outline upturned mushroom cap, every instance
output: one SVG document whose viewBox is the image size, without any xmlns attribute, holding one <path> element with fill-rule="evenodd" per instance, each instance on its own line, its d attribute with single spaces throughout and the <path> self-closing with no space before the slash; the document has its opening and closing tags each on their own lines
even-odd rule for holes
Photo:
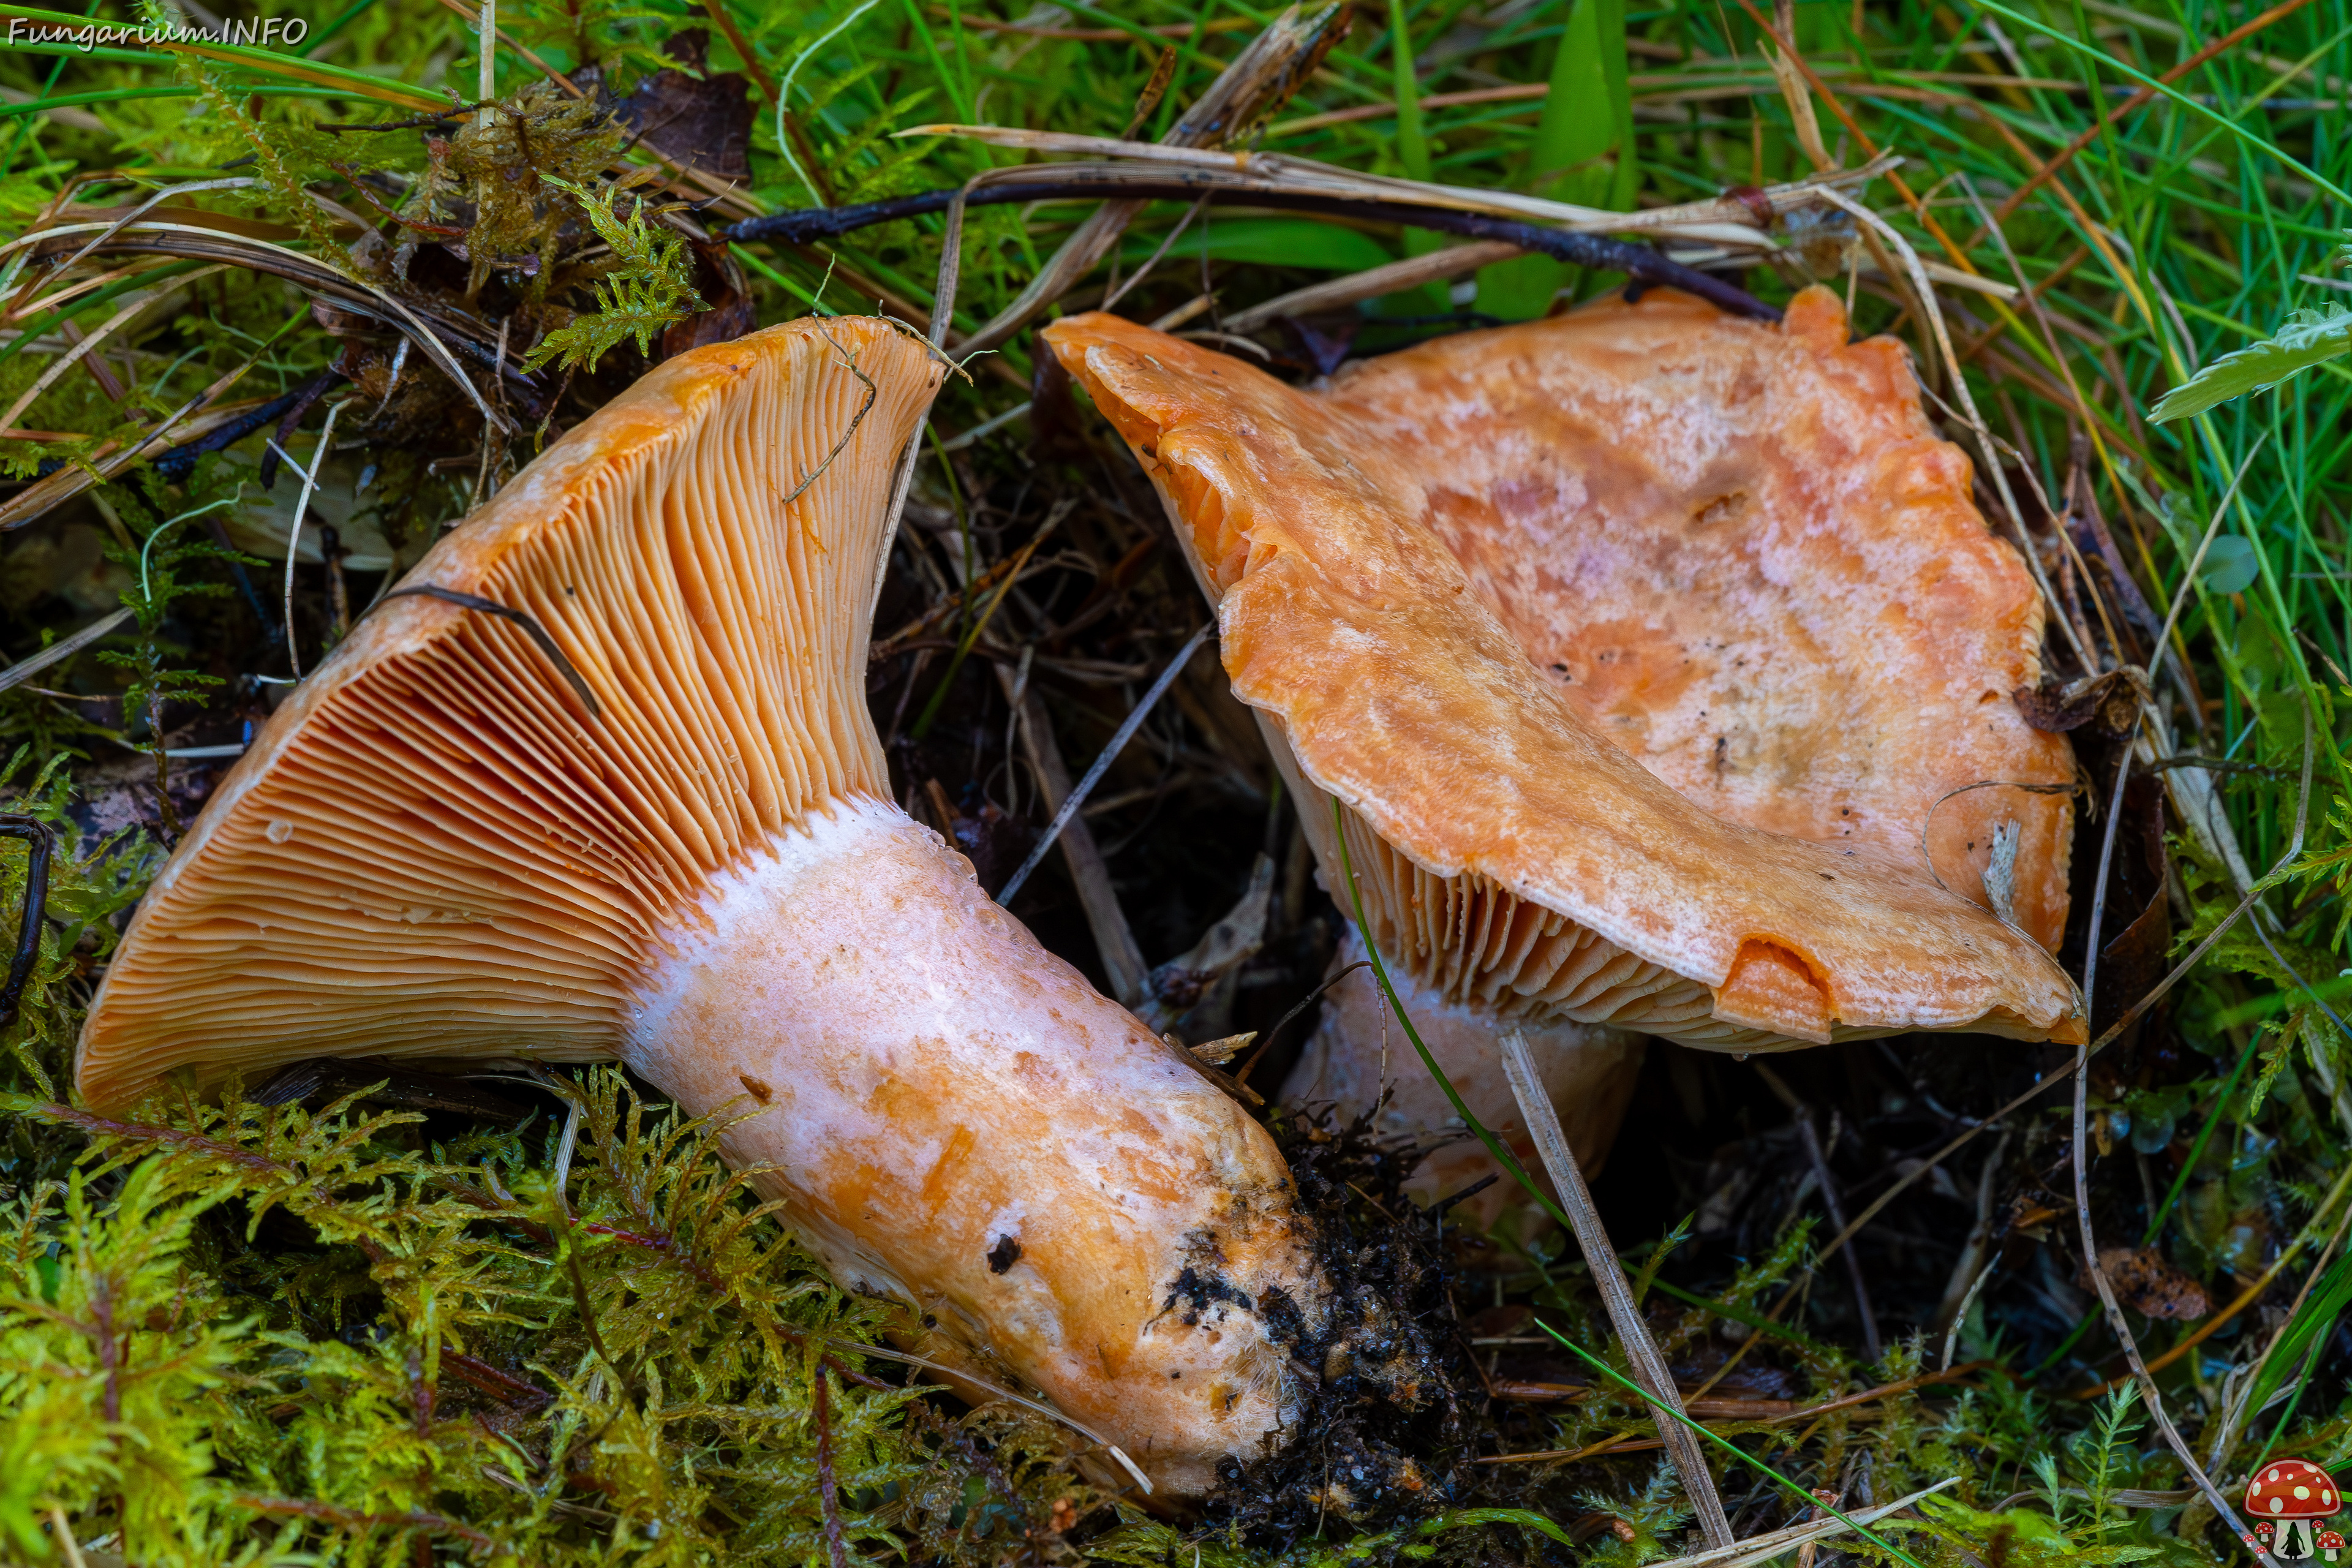
<svg viewBox="0 0 2352 1568">
<path fill-rule="evenodd" d="M 2343 1502 L 2330 1474 L 2308 1461 L 2288 1459 L 2273 1461 L 2249 1479 L 2245 1498 L 2247 1511 L 2267 1519 L 2311 1519 L 2326 1517 L 2337 1512 Z"/>
<path fill-rule="evenodd" d="M 81 1093 L 102 1106 L 130 1100 L 177 1067 L 207 1079 L 315 1056 L 624 1060 L 697 1115 L 730 1112 L 722 1145 L 846 1288 L 912 1302 L 982 1375 L 1026 1384 L 1133 1458 L 1168 1497 L 1199 1493 L 1297 1430 L 1302 1392 L 1291 1356 L 1318 1366 L 1339 1322 L 1286 1166 L 1267 1132 L 1192 1063 L 1049 952 L 977 887 L 970 863 L 889 803 L 882 752 L 864 700 L 866 640 L 898 465 L 940 374 L 924 347 L 876 321 L 800 321 L 672 359 L 562 438 L 429 557 L 276 712 L 146 898 L 90 1010 L 77 1067 Z"/>
<path fill-rule="evenodd" d="M 1462 334 L 1349 366 L 1321 395 L 1429 476 L 1427 521 L 1467 572 L 1475 590 L 1586 725 L 1715 816 L 1822 844 L 1869 844 L 1979 902 L 1998 827 L 2017 826 L 2011 897 L 2016 923 L 2054 951 L 2066 923 L 2074 766 L 2067 740 L 2027 724 L 2011 693 L 2039 684 L 2043 605 L 2017 552 L 1992 534 L 1971 500 L 1969 462 L 1928 426 L 1904 348 L 1888 337 L 1848 343 L 1843 310 L 1825 289 L 1801 293 L 1780 331 L 1668 291 L 1630 304 L 1613 293 L 1569 315 L 1495 331 Z M 2061 792 L 1969 787 L 1991 780 Z"/>
<path fill-rule="evenodd" d="M 1616 1024 L 1693 1044 L 1742 1051 L 1908 1029 L 1973 1029 L 2028 1038 L 2081 1039 L 2084 1028 L 2074 986 L 2031 936 L 1929 879 L 1916 859 L 1878 840 L 1818 842 L 1730 821 L 1689 800 L 1595 732 L 1486 603 L 1434 525 L 1458 475 L 1493 474 L 1475 448 L 1497 435 L 1454 406 L 1427 407 L 1411 437 L 1337 398 L 1293 389 L 1239 362 L 1102 314 L 1059 321 L 1045 336 L 1129 442 L 1167 501 L 1202 584 L 1219 606 L 1223 658 L 1237 697 L 1259 710 L 1295 783 L 1327 872 L 1340 865 L 1325 797 L 1339 799 L 1375 940 L 1433 989 L 1511 1016 Z M 1924 487 L 1944 507 L 1952 470 L 1931 440 L 1909 452 L 1909 491 L 1902 481 L 1905 452 L 1853 450 L 1844 461 L 1855 473 L 1894 460 L 1872 503 L 1882 507 Z M 1878 598 L 1891 616 L 1974 614 L 1936 595 L 1932 579 L 1907 601 L 1834 580 L 1835 597 Z M 1622 439 L 1662 458 L 1708 434 L 1654 421 Z M 1819 310 L 1795 312 L 1789 339 L 1819 354 Z"/>
</svg>

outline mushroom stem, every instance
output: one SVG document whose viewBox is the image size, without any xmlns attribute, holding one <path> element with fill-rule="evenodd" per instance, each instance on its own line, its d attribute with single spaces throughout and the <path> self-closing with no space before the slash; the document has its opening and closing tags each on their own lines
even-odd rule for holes
<svg viewBox="0 0 2352 1568">
<path fill-rule="evenodd" d="M 1430 1052 L 1471 1110 L 1540 1182 L 1535 1139 L 1525 1122 L 1499 1056 L 1502 1037 L 1516 1026 L 1528 1038 L 1542 1085 L 1583 1168 L 1596 1172 L 1605 1162 L 1638 1078 L 1645 1039 L 1622 1030 L 1565 1022 L 1536 1026 L 1509 1024 L 1424 988 L 1395 955 L 1384 951 L 1381 957 L 1399 1000 Z M 1343 1118 L 1376 1111 L 1381 1134 L 1429 1137 L 1431 1130 L 1459 1127 L 1459 1119 L 1403 1036 L 1369 968 L 1358 968 L 1330 986 L 1318 1026 L 1280 1091 L 1283 1103 L 1335 1102 Z M 1424 1205 L 1460 1192 L 1500 1169 L 1486 1147 L 1466 1135 L 1436 1149 L 1418 1164 L 1405 1190 Z M 1503 1224 L 1519 1228 L 1522 1239 L 1550 1227 L 1551 1220 L 1514 1183 L 1504 1180 L 1465 1200 L 1453 1211 L 1463 1224 L 1487 1232 Z M 1366 957 L 1361 936 L 1351 929 L 1332 961 L 1338 974 Z"/>
<path fill-rule="evenodd" d="M 986 898 L 966 860 L 892 805 L 850 798 L 775 837 L 744 866 L 721 875 L 636 998 L 624 1059 L 696 1113 L 748 1112 L 723 1134 L 730 1160 L 751 1171 L 844 1287 L 914 1301 L 947 1337 L 1042 1391 L 1060 1409 L 1117 1440 L 1168 1490 L 1196 1495 L 1212 1488 L 1220 1458 L 1254 1457 L 1266 1435 L 1297 1423 L 1299 1394 L 1269 1324 L 1287 1300 L 1312 1327 L 1325 1310 L 1307 1230 L 1293 1209 L 1286 1168 L 1271 1140 L 1208 1079 Z"/>
</svg>

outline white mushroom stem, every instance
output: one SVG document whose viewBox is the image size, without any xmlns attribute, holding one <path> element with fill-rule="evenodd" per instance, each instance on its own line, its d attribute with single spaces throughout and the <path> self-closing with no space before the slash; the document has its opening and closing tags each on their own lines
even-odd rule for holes
<svg viewBox="0 0 2352 1568">
<path fill-rule="evenodd" d="M 1392 954 L 1383 953 L 1384 964 L 1402 1006 L 1432 1055 L 1475 1116 L 1541 1181 L 1536 1144 L 1520 1114 L 1498 1051 L 1501 1037 L 1515 1026 L 1527 1036 L 1545 1089 L 1584 1168 L 1597 1172 L 1608 1155 L 1638 1077 L 1645 1037 L 1612 1028 L 1566 1022 L 1531 1028 L 1443 998 L 1418 984 Z M 1452 1131 L 1460 1135 L 1423 1160 L 1404 1190 L 1423 1205 L 1454 1195 L 1499 1169 L 1486 1148 L 1462 1126 L 1460 1118 L 1408 1040 L 1369 969 L 1359 968 L 1331 986 L 1319 1024 L 1278 1097 L 1289 1104 L 1333 1103 L 1344 1119 L 1378 1110 L 1374 1130 L 1380 1135 L 1428 1138 Z M 1507 1177 L 1450 1210 L 1449 1219 L 1488 1231 L 1501 1222 L 1532 1230 L 1549 1229 L 1550 1220 Z M 1335 972 L 1366 958 L 1361 937 L 1351 926 L 1332 963 Z"/>
<path fill-rule="evenodd" d="M 669 958 L 655 966 L 635 1008 L 625 1060 L 698 1115 L 732 1103 L 751 1114 L 725 1135 L 730 1159 L 758 1176 L 843 1286 L 912 1300 L 950 1337 L 1041 1391 L 1060 1409 L 1113 1437 L 1161 1484 L 1181 1494 L 1206 1491 L 1225 1455 L 1247 1459 L 1298 1417 L 1296 1384 L 1266 1326 L 1285 1298 L 1315 1325 L 1325 1307 L 1282 1161 L 1268 1137 L 1191 1064 L 1048 952 L 979 889 L 968 861 L 890 805 L 851 800 L 773 837 L 748 865 L 719 877 Z"/>
</svg>

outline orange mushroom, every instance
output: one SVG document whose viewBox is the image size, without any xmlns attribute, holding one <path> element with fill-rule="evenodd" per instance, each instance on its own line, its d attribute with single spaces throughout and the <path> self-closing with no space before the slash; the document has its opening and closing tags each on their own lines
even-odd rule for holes
<svg viewBox="0 0 2352 1568">
<path fill-rule="evenodd" d="M 915 1302 L 987 1373 L 1027 1384 L 1130 1455 L 1167 1494 L 1205 1491 L 1222 1463 L 1255 1458 L 1297 1424 L 1296 1352 L 1318 1365 L 1333 1311 L 1284 1163 L 1266 1133 L 1185 1058 L 1048 952 L 979 889 L 969 862 L 896 808 L 862 689 L 868 627 L 898 461 L 939 382 L 936 361 L 886 322 L 803 321 L 672 359 L 562 438 L 433 552 L 274 715 L 149 893 L 96 997 L 78 1054 L 79 1089 L 96 1104 L 129 1102 L 176 1068 L 205 1080 L 320 1055 L 625 1061 L 694 1112 L 748 1111 L 724 1138 L 843 1286 Z"/>
<path fill-rule="evenodd" d="M 2072 805 L 2067 794 L 1969 787 L 1987 779 L 2062 792 L 2073 772 L 2068 742 L 2028 725 L 2007 693 L 2038 684 L 2041 603 L 2022 566 L 1970 504 L 1968 462 L 1927 426 L 1902 349 L 1888 339 L 1849 344 L 1833 295 L 1803 293 L 1779 331 L 1664 291 L 1632 305 L 1614 294 L 1569 315 L 1500 331 L 1454 336 L 1345 368 L 1318 396 L 1427 476 L 1428 522 L 1506 628 L 1584 724 L 1715 816 L 1818 842 L 1870 843 L 1990 907 L 1983 879 L 2005 837 L 2011 918 L 2047 949 L 2064 931 Z M 1350 977 L 1284 1092 L 1360 1109 L 1378 1097 L 1376 992 L 1368 977 Z M 1586 1162 L 1606 1151 L 1640 1058 L 1612 1037 L 1534 1040 Z M 1474 1111 L 1510 1121 L 1513 1103 L 1483 1044 L 1492 1026 L 1433 994 L 1407 1005 Z M 1406 1075 L 1382 1117 L 1395 1131 L 1442 1127 L 1452 1111 L 1425 1075 Z M 1427 1166 L 1428 1186 L 1456 1187 L 1488 1168 L 1483 1148 L 1460 1144 Z M 1673 441 L 1626 438 L 1644 429 L 1676 432 Z"/>
<path fill-rule="evenodd" d="M 1920 1028 L 2080 1041 L 2085 1026 L 2074 986 L 2037 940 L 2063 921 L 2064 815 L 2050 797 L 2006 790 L 2019 838 L 2011 919 L 1977 900 L 1979 862 L 1927 862 L 1901 834 L 1990 809 L 1948 790 L 1989 779 L 2063 786 L 2063 759 L 2008 711 L 2005 693 L 2030 681 L 2039 616 L 2017 567 L 1967 506 L 1966 462 L 1928 430 L 1893 344 L 1848 345 L 1833 299 L 1803 295 L 1780 328 L 1726 321 L 1671 296 L 1624 308 L 1627 350 L 1587 387 L 1571 355 L 1549 347 L 1600 332 L 1581 317 L 1461 337 L 1381 363 L 1324 392 L 1295 390 L 1240 362 L 1099 313 L 1062 321 L 1044 335 L 1143 462 L 1220 616 L 1223 655 L 1237 697 L 1256 709 L 1334 887 L 1342 863 L 1329 810 L 1337 798 L 1372 940 L 1391 964 L 1486 1030 L 1564 1022 L 1603 1025 L 1743 1053 Z M 1529 655 L 1546 640 L 1597 665 L 1613 637 L 1636 648 L 1631 688 L 1679 682 L 1691 709 L 1619 741 L 1603 720 L 1629 693 L 1607 685 L 1585 704 Z M 1740 646 L 1787 628 L 1830 646 L 1801 662 L 1864 688 L 1892 670 L 1895 696 L 1926 719 L 1892 731 L 1890 693 L 1844 705 L 1825 694 L 1784 720 L 1773 683 L 1802 671 L 1748 668 Z M 1593 554 L 1598 592 L 1649 584 L 1607 623 L 1576 606 L 1574 565 L 1552 567 L 1572 591 L 1553 596 L 1540 568 L 1473 536 L 1496 521 L 1549 531 L 1562 555 Z M 1956 775 L 1875 783 L 1873 744 L 1893 763 L 1917 756 L 1939 727 L 1954 738 Z M 1712 569 L 1715 599 L 1649 633 L 1652 611 Z M 1677 534 L 1728 523 L 1753 503 L 1746 537 L 1681 554 Z M 1646 507 L 1561 532 L 1591 493 Z M 1869 830 L 1832 832 L 1843 767 Z M 1712 732 L 1696 727 L 1705 692 L 1738 699 Z M 1674 652 L 1714 615 L 1720 646 Z M 1597 1096 L 1623 1068 L 1595 1052 Z M 1675 530 L 1649 522 L 1703 491 Z M 1978 749 L 1970 725 L 1999 730 L 1998 744 Z"/>
<path fill-rule="evenodd" d="M 1971 500 L 1969 461 L 1927 423 L 1904 348 L 1890 337 L 1850 343 L 1837 298 L 1818 287 L 1799 296 L 1779 330 L 1663 290 L 1631 305 L 1614 293 L 1570 315 L 1496 331 L 1463 334 L 1348 367 L 1322 395 L 1328 404 L 1429 476 L 1427 521 L 1517 643 L 1585 725 L 1712 815 L 1790 837 L 1866 845 L 1992 909 L 1983 879 L 2004 824 L 2019 835 L 2009 879 L 2012 921 L 2053 951 L 2066 923 L 2074 767 L 2067 740 L 2028 724 L 2010 693 L 2039 683 L 2042 604 L 2014 549 L 1992 534 Z M 2056 792 L 1967 787 L 1990 780 Z"/>
</svg>

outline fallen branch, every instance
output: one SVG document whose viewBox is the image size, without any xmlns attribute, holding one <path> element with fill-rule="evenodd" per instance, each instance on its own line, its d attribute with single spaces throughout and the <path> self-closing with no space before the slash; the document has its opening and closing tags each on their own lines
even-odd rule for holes
<svg viewBox="0 0 2352 1568">
<path fill-rule="evenodd" d="M 1743 317 L 1777 321 L 1781 313 L 1738 288 L 1641 246 L 1488 214 L 1391 199 L 1362 199 L 1290 188 L 1264 176 L 1212 168 L 1161 169 L 1112 164 L 1075 164 L 1043 174 L 1029 168 L 1009 171 L 1020 178 L 831 208 L 799 209 L 740 222 L 719 235 L 730 242 L 813 243 L 886 223 L 946 211 L 960 202 L 966 206 L 1097 198 L 1241 201 L 1252 205 L 1350 217 L 1512 244 L 1574 266 L 1626 274 L 1647 285 L 1675 288 Z"/>
</svg>

